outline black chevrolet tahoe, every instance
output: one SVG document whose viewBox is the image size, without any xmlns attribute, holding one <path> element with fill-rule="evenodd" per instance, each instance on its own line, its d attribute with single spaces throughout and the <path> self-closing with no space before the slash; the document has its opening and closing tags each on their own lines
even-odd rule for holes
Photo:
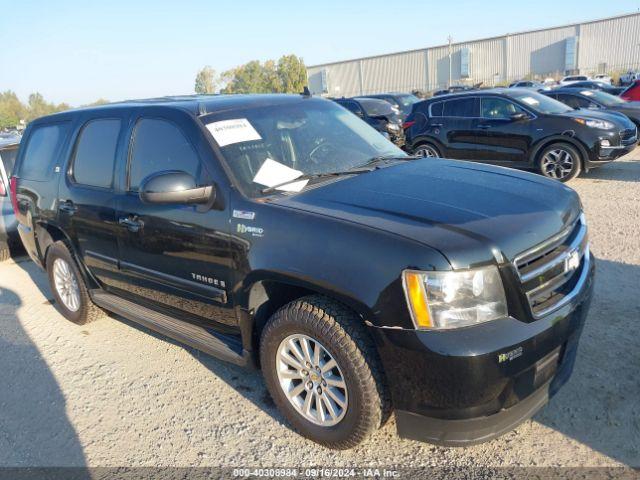
<svg viewBox="0 0 640 480">
<path fill-rule="evenodd" d="M 333 102 L 303 95 L 177 97 L 127 102 L 60 113 L 35 120 L 27 128 L 11 182 L 11 196 L 22 240 L 32 260 L 46 269 L 57 307 L 67 319 L 82 325 L 106 309 L 205 352 L 241 366 L 261 368 L 270 394 L 290 424 L 305 436 L 331 448 L 351 448 L 386 421 L 394 410 L 400 436 L 446 445 L 466 445 L 495 438 L 534 414 L 569 379 L 592 293 L 594 262 L 590 254 L 585 220 L 577 194 L 561 183 L 518 171 L 466 162 L 411 158 L 354 115 Z"/>
</svg>

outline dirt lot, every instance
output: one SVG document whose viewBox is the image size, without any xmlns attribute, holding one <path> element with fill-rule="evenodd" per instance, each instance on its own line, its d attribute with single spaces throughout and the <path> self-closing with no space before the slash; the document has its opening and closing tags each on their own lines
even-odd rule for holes
<svg viewBox="0 0 640 480">
<path fill-rule="evenodd" d="M 640 148 L 630 156 L 570 183 L 581 195 L 589 222 L 593 253 L 599 258 L 596 294 L 582 340 L 573 378 L 545 409 L 513 432 L 486 444 L 468 448 L 442 448 L 397 438 L 393 420 L 359 448 L 338 453 L 324 449 L 292 433 L 270 401 L 259 373 L 247 372 L 174 343 L 135 325 L 107 317 L 81 328 L 62 319 L 51 302 L 45 275 L 26 259 L 0 265 L 0 466 L 88 465 L 93 466 L 394 466 L 481 466 L 526 465 L 569 466 L 640 465 L 640 175 Z"/>
</svg>

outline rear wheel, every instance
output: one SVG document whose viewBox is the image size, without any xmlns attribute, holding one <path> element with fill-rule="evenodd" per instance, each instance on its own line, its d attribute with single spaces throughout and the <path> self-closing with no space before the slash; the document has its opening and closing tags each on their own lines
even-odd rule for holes
<svg viewBox="0 0 640 480">
<path fill-rule="evenodd" d="M 441 157 L 440 150 L 432 144 L 421 144 L 415 149 L 414 154 L 419 157 L 436 158 Z"/>
<path fill-rule="evenodd" d="M 66 245 L 62 242 L 58 241 L 48 248 L 46 259 L 46 265 L 50 286 L 60 311 L 65 318 L 77 324 L 86 324 L 102 315 L 102 310 L 93 303 L 75 261 Z"/>
<path fill-rule="evenodd" d="M 581 157 L 576 148 L 568 144 L 562 143 L 555 143 L 548 146 L 539 154 L 538 167 L 541 174 L 549 178 L 561 181 L 566 182 L 578 176 L 581 171 Z"/>
<path fill-rule="evenodd" d="M 275 403 L 294 429 L 306 437 L 329 448 L 344 449 L 357 445 L 382 424 L 389 415 L 390 405 L 377 352 L 360 318 L 347 308 L 322 296 L 312 295 L 289 303 L 274 314 L 262 332 L 260 346 L 261 364 L 267 387 Z"/>
<path fill-rule="evenodd" d="M 10 248 L 9 248 L 8 244 L 4 243 L 0 243 L 0 262 L 8 260 L 11 256 Z"/>
</svg>

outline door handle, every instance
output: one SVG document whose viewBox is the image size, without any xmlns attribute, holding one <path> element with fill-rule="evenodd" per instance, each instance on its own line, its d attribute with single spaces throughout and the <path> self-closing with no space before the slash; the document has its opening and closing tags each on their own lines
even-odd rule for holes
<svg viewBox="0 0 640 480">
<path fill-rule="evenodd" d="M 77 208 L 70 199 L 66 201 L 59 204 L 59 210 L 66 213 L 70 215 L 73 215 L 77 210 Z"/>
<path fill-rule="evenodd" d="M 123 226 L 127 228 L 130 232 L 137 233 L 142 227 L 143 229 L 144 224 L 138 217 L 134 215 L 129 215 L 131 216 L 119 218 L 118 223 Z"/>
<path fill-rule="evenodd" d="M 438 128 L 443 126 L 443 124 L 441 123 L 430 123 L 429 126 Z"/>
<path fill-rule="evenodd" d="M 491 125 L 487 124 L 480 124 L 479 123 L 478 128 L 483 130 L 487 130 L 491 128 Z"/>
</svg>

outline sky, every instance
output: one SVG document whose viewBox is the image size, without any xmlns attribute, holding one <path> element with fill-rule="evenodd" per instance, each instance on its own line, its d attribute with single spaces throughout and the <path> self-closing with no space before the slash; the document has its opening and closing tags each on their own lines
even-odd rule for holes
<svg viewBox="0 0 640 480">
<path fill-rule="evenodd" d="M 110 0 L 95 2 L 84 0 L 0 0 L 0 91 L 14 90 L 24 102 L 31 92 L 40 92 L 49 101 L 77 106 L 103 98 L 111 101 L 165 95 L 193 93 L 195 74 L 206 64 L 221 72 L 252 60 L 276 59 L 282 55 L 292 53 L 302 57 L 307 65 L 445 44 L 450 34 L 455 42 L 612 16 L 640 10 L 640 0 L 538 0 L 521 2 L 497 0 L 476 1 L 334 0 L 315 1 L 199 0 Z"/>
</svg>

